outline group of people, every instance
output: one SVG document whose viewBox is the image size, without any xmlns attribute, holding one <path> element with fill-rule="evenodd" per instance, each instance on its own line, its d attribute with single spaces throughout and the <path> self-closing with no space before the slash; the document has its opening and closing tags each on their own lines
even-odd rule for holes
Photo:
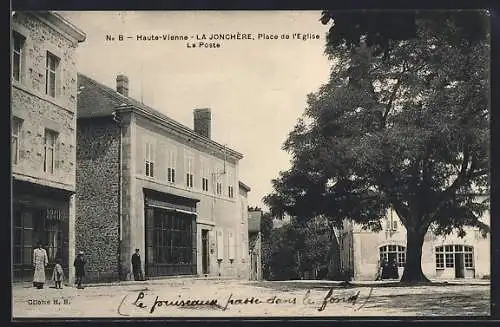
<svg viewBox="0 0 500 327">
<path fill-rule="evenodd" d="M 43 289 L 46 279 L 45 270 L 48 264 L 48 256 L 46 251 L 43 247 L 41 242 L 38 242 L 37 247 L 34 251 L 33 256 L 33 267 L 34 269 L 33 286 L 39 289 Z M 83 251 L 79 251 L 79 252 L 73 263 L 75 268 L 75 282 L 78 289 L 83 289 L 83 279 L 85 275 L 85 266 L 86 262 Z M 52 279 L 54 282 L 56 289 L 62 289 L 62 282 L 64 279 L 64 271 L 60 259 L 57 259 L 53 270 Z"/>
<path fill-rule="evenodd" d="M 395 260 L 391 260 L 391 262 L 384 258 L 380 263 L 379 265 L 379 269 L 377 275 L 376 280 L 389 279 L 398 279 L 399 277 L 398 269 L 398 265 Z"/>
<path fill-rule="evenodd" d="M 43 247 L 41 242 L 38 242 L 33 254 L 33 265 L 34 271 L 33 286 L 39 289 L 43 289 L 46 279 L 45 270 L 48 264 L 48 256 L 46 251 Z M 86 261 L 83 251 L 79 251 L 75 259 L 73 264 L 75 268 L 75 283 L 78 289 L 83 289 L 83 281 L 85 274 L 85 267 Z M 141 265 L 140 250 L 136 248 L 134 255 L 132 255 L 131 261 L 133 270 L 134 280 L 145 280 L 142 271 Z M 64 271 L 60 259 L 57 259 L 53 270 L 52 279 L 54 282 L 56 289 L 62 289 L 62 282 L 64 279 Z"/>
</svg>

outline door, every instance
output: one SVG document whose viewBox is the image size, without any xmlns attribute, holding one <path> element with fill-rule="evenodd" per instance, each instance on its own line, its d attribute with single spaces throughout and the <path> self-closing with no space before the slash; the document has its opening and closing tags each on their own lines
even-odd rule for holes
<svg viewBox="0 0 500 327">
<path fill-rule="evenodd" d="M 14 237 L 13 248 L 14 252 L 13 259 L 13 280 L 18 281 L 31 281 L 33 273 L 32 255 L 34 247 L 37 241 L 34 241 L 33 222 L 33 216 L 32 211 L 25 207 L 14 205 Z"/>
<path fill-rule="evenodd" d="M 455 278 L 464 278 L 465 273 L 464 272 L 464 257 L 463 253 L 455 253 Z"/>
<path fill-rule="evenodd" d="M 202 273 L 205 275 L 209 274 L 209 235 L 209 230 L 202 229 Z"/>
</svg>

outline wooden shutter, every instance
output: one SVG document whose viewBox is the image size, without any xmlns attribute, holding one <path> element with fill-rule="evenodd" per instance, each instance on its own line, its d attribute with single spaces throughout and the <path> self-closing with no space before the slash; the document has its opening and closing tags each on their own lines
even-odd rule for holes
<svg viewBox="0 0 500 327">
<path fill-rule="evenodd" d="M 235 253 L 235 249 L 236 245 L 234 232 L 231 228 L 229 231 L 228 229 L 228 258 L 234 260 L 236 255 Z"/>
<path fill-rule="evenodd" d="M 223 260 L 224 258 L 224 243 L 223 230 L 219 228 L 218 230 L 217 228 L 217 259 L 219 260 Z"/>
</svg>

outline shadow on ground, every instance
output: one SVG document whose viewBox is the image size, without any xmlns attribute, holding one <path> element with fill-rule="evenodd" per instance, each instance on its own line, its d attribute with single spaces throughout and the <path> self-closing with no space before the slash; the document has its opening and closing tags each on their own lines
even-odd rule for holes
<svg viewBox="0 0 500 327">
<path fill-rule="evenodd" d="M 490 301 L 484 293 L 480 291 L 469 291 L 465 294 L 448 294 L 444 295 L 438 294 L 407 294 L 379 296 L 373 298 L 364 306 L 368 309 L 379 308 L 390 308 L 398 311 L 402 313 L 415 314 L 419 316 L 490 316 Z"/>
</svg>

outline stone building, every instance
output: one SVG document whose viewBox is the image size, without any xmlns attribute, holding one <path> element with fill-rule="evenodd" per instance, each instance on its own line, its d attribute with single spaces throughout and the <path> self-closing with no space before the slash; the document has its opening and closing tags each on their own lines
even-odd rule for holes
<svg viewBox="0 0 500 327">
<path fill-rule="evenodd" d="M 74 56 L 77 45 L 85 40 L 85 34 L 56 13 L 46 12 L 16 12 L 12 15 L 11 56 L 11 157 L 12 177 L 13 281 L 32 280 L 32 254 L 37 242 L 42 242 L 49 255 L 49 274 L 56 259 L 61 259 L 66 276 L 73 277 L 74 239 L 75 200 L 76 138 L 77 76 Z"/>
<path fill-rule="evenodd" d="M 386 259 L 389 263 L 393 260 L 397 263 L 399 279 L 402 275 L 406 261 L 406 230 L 394 210 L 390 209 L 382 223 L 383 230 L 379 233 L 361 229 L 360 225 L 345 220 L 343 229 L 336 231 L 341 250 L 341 270 L 355 280 L 375 280 L 381 260 Z M 431 279 L 482 278 L 490 275 L 490 234 L 483 237 L 477 228 L 465 228 L 467 235 L 463 238 L 458 237 L 456 233 L 446 236 L 436 236 L 432 231 L 432 226 L 425 237 L 422 252 L 422 268 L 425 275 Z M 482 222 L 489 225 L 490 218 L 488 212 L 481 217 Z"/>
<path fill-rule="evenodd" d="M 262 237 L 261 230 L 260 226 L 263 213 L 261 210 L 254 210 L 248 212 L 248 223 L 249 245 L 249 250 L 250 260 L 249 264 L 250 276 L 250 280 L 262 280 Z"/>
<path fill-rule="evenodd" d="M 116 80 L 116 88 L 107 87 L 80 73 L 79 80 L 77 137 L 76 245 L 87 253 L 89 281 L 122 280 L 131 279 L 131 257 L 136 247 L 141 251 L 143 269 L 147 278 L 176 275 L 196 275 L 244 278 L 248 276 L 247 258 L 248 246 L 246 216 L 241 214 L 244 204 L 237 192 L 240 161 L 243 155 L 211 139 L 211 109 L 194 109 L 194 131 L 128 96 L 129 82 L 127 76 L 119 75 Z"/>
<path fill-rule="evenodd" d="M 250 236 L 248 232 L 250 226 L 248 206 L 248 194 L 252 189 L 247 185 L 241 181 L 239 181 L 239 185 L 240 211 L 241 222 L 240 233 L 240 238 L 243 242 L 239 245 L 239 249 L 241 252 L 241 263 L 247 265 L 247 268 L 243 269 L 240 277 L 247 279 L 249 279 L 249 274 L 250 274 L 248 266 L 251 259 L 249 255 L 251 256 L 250 249 Z"/>
</svg>

